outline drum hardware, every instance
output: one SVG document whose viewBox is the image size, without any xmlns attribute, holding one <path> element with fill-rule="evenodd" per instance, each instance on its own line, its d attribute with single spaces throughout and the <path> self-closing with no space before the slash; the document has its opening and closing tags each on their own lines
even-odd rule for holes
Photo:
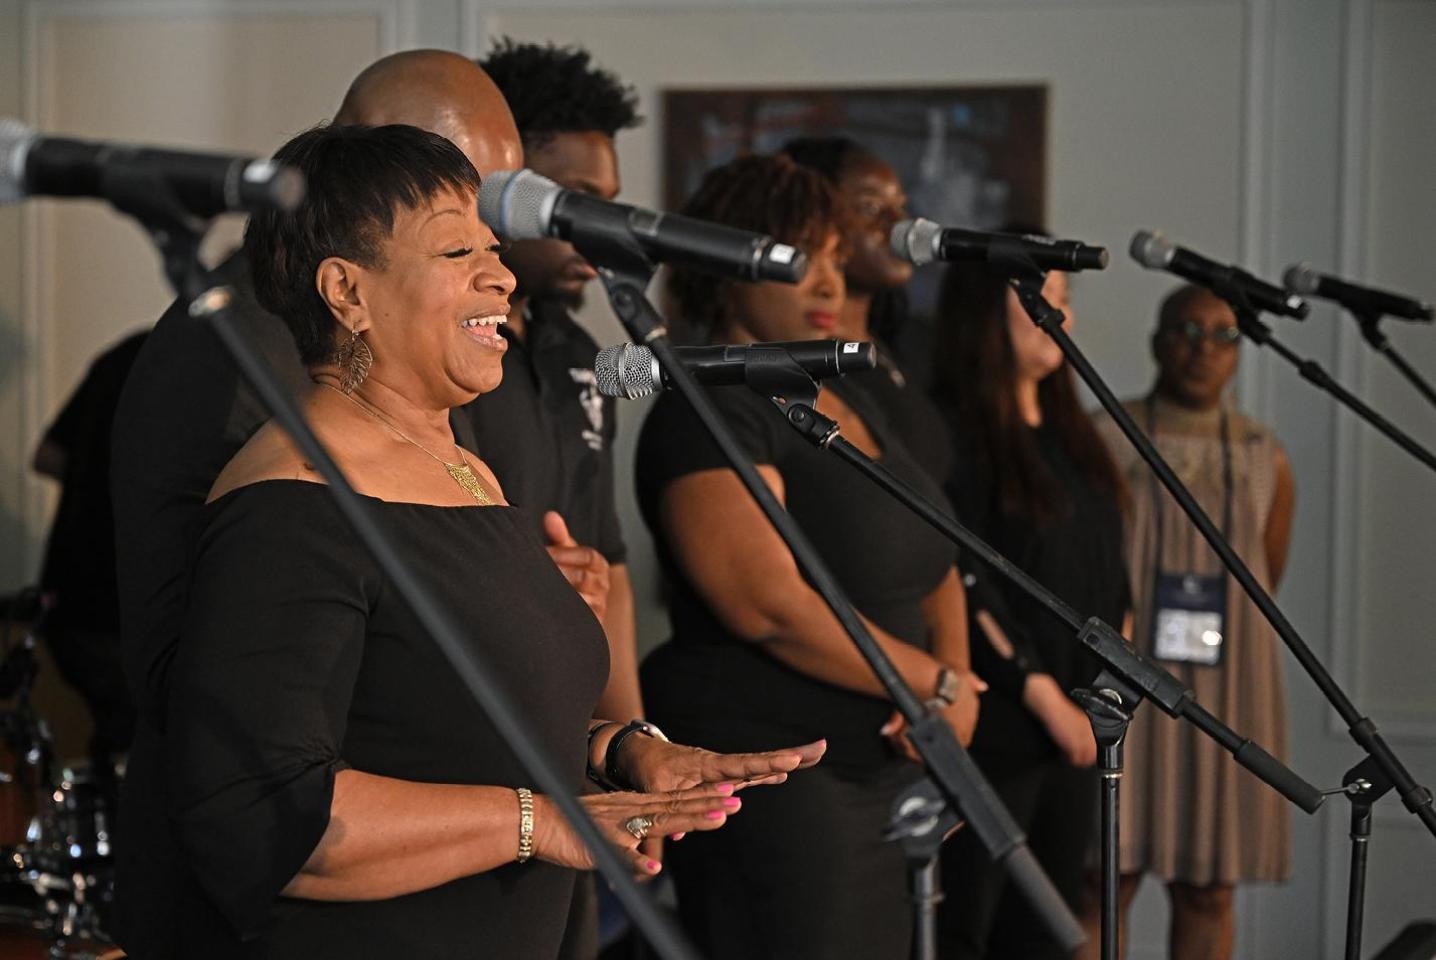
<svg viewBox="0 0 1436 960">
<path fill-rule="evenodd" d="M 0 697 L 15 697 L 14 708 L 0 715 L 0 741 L 14 756 L 13 771 L 0 771 L 0 789 L 28 793 L 29 820 L 23 834 L 7 840 L 0 832 L 0 843 L 9 845 L 0 864 L 0 884 L 28 887 L 39 900 L 36 905 L 12 906 L 0 912 L 0 928 L 26 938 L 27 949 L 48 942 L 48 952 L 32 956 L 61 960 L 105 960 L 119 956 L 105 930 L 113 897 L 114 780 L 122 774 L 122 765 L 112 774 L 83 765 L 67 766 L 54 775 L 54 740 L 47 722 L 35 710 L 30 695 L 40 667 L 36 652 L 46 610 L 42 601 L 21 642 L 9 647 L 0 663 Z M 12 601 L 0 607 L 13 610 L 22 604 Z"/>
</svg>

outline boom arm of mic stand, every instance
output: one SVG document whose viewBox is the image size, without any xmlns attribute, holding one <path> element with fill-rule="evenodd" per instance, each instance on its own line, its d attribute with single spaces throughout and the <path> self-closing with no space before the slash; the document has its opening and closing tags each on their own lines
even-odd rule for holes
<svg viewBox="0 0 1436 960">
<path fill-rule="evenodd" d="M 1135 449 L 1180 506 L 1294 656 L 1342 718 L 1355 742 L 1374 758 L 1394 784 L 1404 804 L 1436 837 L 1436 815 L 1431 790 L 1417 783 L 1377 731 L 1374 722 L 1361 715 L 1268 594 L 1122 406 L 1090 362 L 1062 328 L 1063 314 L 1050 306 L 1041 295 L 1043 274 L 1030 264 L 1005 264 L 1020 302 L 1035 324 L 1055 340 L 1065 357 Z"/>
<path fill-rule="evenodd" d="M 1150 661 L 1126 641 L 1117 630 L 1095 616 L 1084 621 L 1075 610 L 938 507 L 838 434 L 833 420 L 804 405 L 788 405 L 786 419 L 801 434 L 851 464 L 953 542 L 962 545 L 1073 629 L 1079 641 L 1124 683 L 1151 700 L 1172 717 L 1187 720 L 1233 755 L 1241 764 L 1304 811 L 1314 813 L 1323 803 L 1323 794 L 1251 740 L 1241 737 L 1195 702 L 1191 692 L 1162 667 Z"/>
<path fill-rule="evenodd" d="M 1247 305 L 1232 302 L 1241 333 L 1259 345 L 1267 346 L 1293 366 L 1302 377 L 1328 393 L 1338 401 L 1381 432 L 1425 466 L 1436 472 L 1436 456 L 1370 406 L 1337 382 L 1315 361 L 1301 357 L 1274 338 L 1270 329 L 1259 317 L 1256 310 Z"/>
<path fill-rule="evenodd" d="M 573 786 L 531 734 L 509 692 L 496 681 L 487 661 L 463 640 L 463 628 L 403 562 L 369 507 L 356 493 L 306 421 L 305 416 L 241 328 L 228 315 L 232 295 L 228 288 L 215 285 L 197 258 L 203 225 L 182 214 L 163 184 L 155 183 L 139 190 L 119 208 L 140 220 L 162 250 L 167 274 L 177 293 L 190 300 L 190 315 L 210 324 L 242 373 L 271 413 L 325 480 L 337 507 L 439 648 L 473 699 L 502 735 L 542 793 L 550 797 L 590 851 L 600 872 L 658 953 L 669 960 L 699 960 L 697 953 L 670 919 L 657 910 L 651 898 L 637 886 L 630 871 L 580 804 Z"/>
<path fill-rule="evenodd" d="M 1057 941 L 1070 951 L 1086 941 L 1082 928 L 1027 847 L 1022 832 L 948 726 L 915 695 L 872 636 L 806 536 L 779 503 L 708 398 L 675 353 L 659 315 L 644 294 L 649 276 L 599 267 L 616 313 L 633 340 L 651 348 L 671 386 L 688 402 L 737 475 L 791 551 L 802 574 L 828 605 L 909 724 L 909 737 L 933 781 L 974 831 L 995 862 L 1002 863 Z M 813 385 L 806 373 L 794 363 L 791 375 Z M 766 375 L 779 375 L 774 366 L 764 365 Z"/>
</svg>

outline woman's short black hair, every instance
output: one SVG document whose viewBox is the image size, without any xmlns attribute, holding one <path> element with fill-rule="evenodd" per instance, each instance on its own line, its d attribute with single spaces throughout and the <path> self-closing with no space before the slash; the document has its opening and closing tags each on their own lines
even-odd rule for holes
<svg viewBox="0 0 1436 960">
<path fill-rule="evenodd" d="M 276 160 L 298 168 L 307 178 L 306 198 L 290 213 L 267 212 L 253 215 L 245 232 L 244 247 L 259 304 L 285 321 L 295 337 L 303 364 L 309 365 L 329 359 L 335 351 L 335 319 L 316 289 L 316 268 L 328 257 L 339 257 L 367 267 L 382 267 L 382 242 L 391 235 L 398 208 L 417 209 L 444 191 L 476 194 L 481 179 L 465 155 L 446 138 L 408 125 L 368 126 L 320 126 L 295 136 L 274 155 Z"/>
</svg>

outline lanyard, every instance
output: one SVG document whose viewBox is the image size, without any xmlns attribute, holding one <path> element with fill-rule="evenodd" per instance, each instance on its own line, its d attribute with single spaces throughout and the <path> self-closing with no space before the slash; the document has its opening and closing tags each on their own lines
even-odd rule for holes
<svg viewBox="0 0 1436 960">
<path fill-rule="evenodd" d="M 1221 532 L 1224 539 L 1230 539 L 1233 510 L 1233 481 L 1228 412 L 1224 406 L 1221 413 L 1220 423 L 1223 487 L 1223 520 Z M 1162 564 L 1164 536 L 1164 526 L 1162 518 L 1162 490 L 1154 473 L 1149 472 L 1152 489 L 1152 498 L 1156 529 L 1155 558 L 1154 568 L 1159 572 Z M 1148 435 L 1155 440 L 1156 435 L 1155 406 L 1155 394 L 1149 394 L 1145 402 L 1148 425 Z M 1197 539 L 1192 539 L 1192 553 L 1189 563 L 1189 572 L 1195 569 Z"/>
</svg>

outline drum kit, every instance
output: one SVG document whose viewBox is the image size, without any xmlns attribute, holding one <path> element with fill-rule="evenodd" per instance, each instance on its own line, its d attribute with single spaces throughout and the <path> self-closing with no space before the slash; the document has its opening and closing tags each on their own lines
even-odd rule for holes
<svg viewBox="0 0 1436 960">
<path fill-rule="evenodd" d="M 96 763 L 56 765 L 51 728 L 35 709 L 31 695 L 40 664 L 36 655 L 44 612 L 33 590 L 0 599 L 0 620 L 28 624 L 20 641 L 0 648 L 0 698 L 9 704 L 0 714 L 0 957 L 18 960 L 112 960 L 125 956 L 109 938 L 115 869 L 114 850 L 118 785 L 124 764 Z"/>
</svg>

